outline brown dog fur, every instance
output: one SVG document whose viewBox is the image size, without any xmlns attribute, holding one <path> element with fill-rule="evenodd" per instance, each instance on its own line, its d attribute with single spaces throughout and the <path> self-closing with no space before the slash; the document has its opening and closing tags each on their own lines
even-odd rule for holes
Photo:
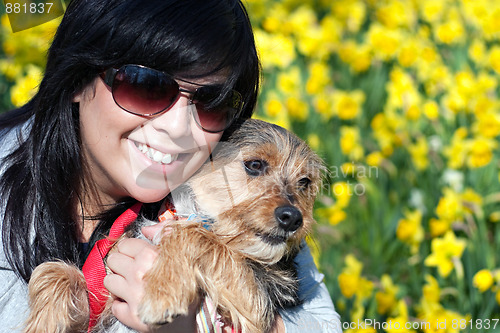
<svg viewBox="0 0 500 333">
<path fill-rule="evenodd" d="M 171 322 L 176 316 L 187 314 L 189 305 L 206 296 L 210 297 L 224 321 L 245 332 L 267 332 L 273 325 L 276 312 L 279 308 L 298 304 L 298 285 L 293 259 L 314 222 L 312 214 L 314 201 L 325 169 L 321 160 L 303 141 L 281 127 L 257 120 L 247 120 L 216 150 L 211 159 L 188 181 L 172 192 L 172 198 L 179 214 L 197 213 L 198 218 L 191 221 L 179 221 L 168 226 L 173 229 L 159 241 L 159 257 L 145 278 L 145 295 L 139 308 L 139 316 L 147 325 L 156 326 Z M 31 315 L 25 332 L 72 332 L 85 331 L 88 318 L 88 306 L 85 287 L 80 274 L 75 267 L 61 263 L 46 263 L 37 268 L 30 281 Z M 112 326 L 119 325 L 107 309 L 96 331 L 113 331 Z M 44 315 L 55 307 L 67 316 Z M 79 328 L 71 325 L 75 317 L 82 318 Z M 84 313 L 70 311 L 70 305 L 80 302 L 76 307 Z M 290 215 L 293 223 L 300 224 L 289 228 Z M 55 276 L 47 277 L 51 270 Z"/>
</svg>

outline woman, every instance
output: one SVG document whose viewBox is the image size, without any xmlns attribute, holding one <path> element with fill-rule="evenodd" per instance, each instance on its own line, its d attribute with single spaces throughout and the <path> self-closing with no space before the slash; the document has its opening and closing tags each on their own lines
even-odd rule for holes
<svg viewBox="0 0 500 333">
<path fill-rule="evenodd" d="M 22 324 L 27 312 L 26 284 L 34 267 L 47 260 L 60 259 L 82 265 L 90 243 L 108 230 L 116 217 L 136 201 L 144 202 L 142 213 L 154 216 L 168 193 L 195 172 L 218 142 L 229 132 L 228 127 L 238 118 L 249 118 L 254 110 L 258 90 L 259 66 L 249 20 L 241 2 L 234 0 L 161 0 L 153 1 L 131 0 L 74 0 L 69 5 L 49 51 L 46 71 L 37 94 L 28 104 L 3 116 L 0 120 L 0 220 L 2 227 L 2 248 L 0 252 L 0 322 L 9 332 Z M 156 256 L 156 249 L 144 240 L 130 239 L 119 244 L 120 253 L 110 257 L 108 263 L 114 273 L 105 277 L 104 284 L 115 298 L 113 313 L 121 322 L 141 332 L 150 331 L 137 317 L 137 305 L 142 295 L 142 277 L 152 265 Z M 307 250 L 296 259 L 302 279 L 301 294 L 305 300 L 303 307 L 283 311 L 277 320 L 276 332 L 302 331 L 316 324 L 330 332 L 338 327 L 338 317 Z M 190 315 L 164 327 L 164 332 L 173 331 L 177 325 L 183 331 L 194 331 L 195 307 Z M 155 228 L 143 231 L 152 237 Z"/>
</svg>

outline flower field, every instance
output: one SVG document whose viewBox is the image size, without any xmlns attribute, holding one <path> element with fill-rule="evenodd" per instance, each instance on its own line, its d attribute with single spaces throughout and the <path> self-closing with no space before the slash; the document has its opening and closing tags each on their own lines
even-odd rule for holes
<svg viewBox="0 0 500 333">
<path fill-rule="evenodd" d="M 282 125 L 305 139 L 324 159 L 330 170 L 316 206 L 317 225 L 311 246 L 343 323 L 344 332 L 423 332 L 427 333 L 480 332 L 500 332 L 500 159 L 498 138 L 500 134 L 500 0 L 245 0 L 253 23 L 264 72 L 257 117 Z M 7 18 L 1 19 L 0 97 L 1 111 L 22 104 L 31 97 L 43 72 L 43 57 L 58 20 L 15 34 L 11 33 Z"/>
</svg>

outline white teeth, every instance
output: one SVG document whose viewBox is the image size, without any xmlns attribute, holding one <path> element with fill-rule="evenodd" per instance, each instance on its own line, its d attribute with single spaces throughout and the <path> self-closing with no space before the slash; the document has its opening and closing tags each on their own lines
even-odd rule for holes
<svg viewBox="0 0 500 333">
<path fill-rule="evenodd" d="M 150 159 L 158 163 L 165 164 L 169 164 L 178 159 L 178 154 L 173 155 L 171 154 L 165 154 L 152 148 L 147 146 L 147 145 L 139 143 L 136 143 L 137 148 Z"/>
<path fill-rule="evenodd" d="M 155 150 L 154 150 L 151 148 L 150 147 L 147 153 L 147 155 L 149 158 L 154 160 L 154 158 Z"/>
<path fill-rule="evenodd" d="M 173 160 L 172 155 L 168 154 L 164 154 L 166 155 L 162 158 L 161 162 L 164 164 L 170 164 Z"/>
<path fill-rule="evenodd" d="M 158 162 L 162 161 L 163 157 L 163 154 L 161 152 L 157 151 L 156 151 L 153 156 L 153 160 L 156 162 Z"/>
</svg>

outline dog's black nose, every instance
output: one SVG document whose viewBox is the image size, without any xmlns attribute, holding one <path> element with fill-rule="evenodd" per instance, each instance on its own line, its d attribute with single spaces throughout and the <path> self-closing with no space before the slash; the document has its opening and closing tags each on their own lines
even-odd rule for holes
<svg viewBox="0 0 500 333">
<path fill-rule="evenodd" d="M 280 228 L 288 232 L 292 232 L 297 230 L 302 224 L 303 220 L 301 212 L 296 208 L 292 206 L 282 206 L 275 209 L 274 213 L 275 217 L 278 222 Z"/>
</svg>

